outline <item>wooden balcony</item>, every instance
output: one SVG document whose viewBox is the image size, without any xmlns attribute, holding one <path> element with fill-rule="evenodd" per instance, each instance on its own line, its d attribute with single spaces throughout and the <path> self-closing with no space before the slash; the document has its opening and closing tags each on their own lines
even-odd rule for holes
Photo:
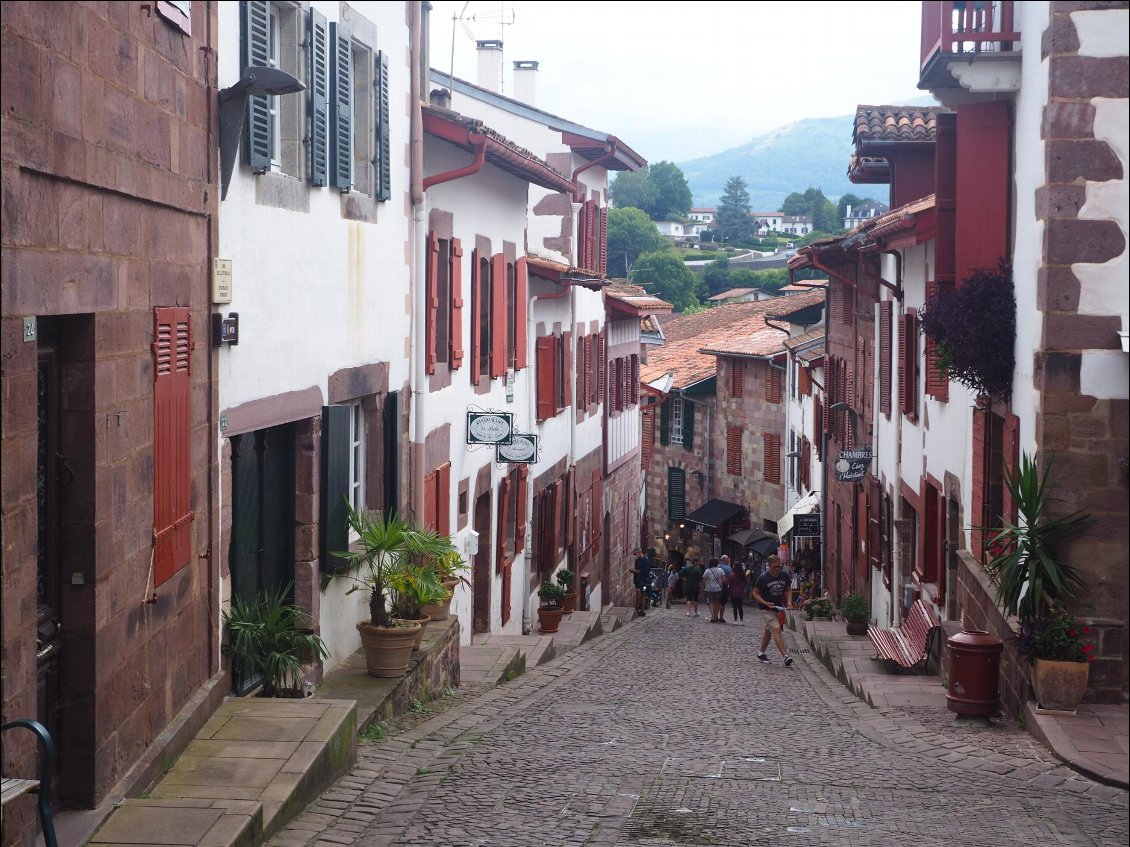
<svg viewBox="0 0 1130 847">
<path fill-rule="evenodd" d="M 981 61 L 988 63 L 1018 63 L 1020 34 L 1017 30 L 1014 17 L 1016 3 L 1011 0 L 924 0 L 922 4 L 921 55 L 919 88 L 933 90 L 948 88 L 970 87 L 951 74 L 950 67 L 956 62 L 969 66 Z"/>
</svg>

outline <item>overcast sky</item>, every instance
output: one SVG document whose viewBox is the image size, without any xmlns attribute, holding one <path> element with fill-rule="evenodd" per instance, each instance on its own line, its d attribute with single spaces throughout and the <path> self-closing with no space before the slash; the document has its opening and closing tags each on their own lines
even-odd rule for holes
<svg viewBox="0 0 1130 847">
<path fill-rule="evenodd" d="M 436 69 L 449 70 L 454 46 L 454 75 L 477 83 L 475 40 L 500 38 L 504 43 L 504 93 L 513 95 L 512 61 L 538 60 L 537 107 L 589 127 L 615 135 L 651 162 L 666 160 L 681 162 L 741 145 L 753 137 L 805 117 L 828 117 L 852 114 L 858 104 L 900 103 L 925 95 L 918 88 L 920 2 L 749 2 L 715 3 L 659 2 L 554 2 L 527 0 L 508 2 L 433 2 L 431 21 L 431 63 Z"/>
</svg>

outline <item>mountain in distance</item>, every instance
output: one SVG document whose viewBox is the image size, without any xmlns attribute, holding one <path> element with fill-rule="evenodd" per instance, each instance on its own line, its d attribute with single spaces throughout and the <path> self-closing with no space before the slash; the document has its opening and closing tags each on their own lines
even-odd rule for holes
<svg viewBox="0 0 1130 847">
<path fill-rule="evenodd" d="M 805 118 L 755 137 L 745 144 L 719 153 L 678 164 L 691 188 L 696 208 L 717 206 L 729 177 L 740 176 L 745 180 L 753 212 L 778 211 L 785 197 L 792 192 L 802 192 L 810 187 L 820 188 L 833 203 L 846 192 L 889 203 L 889 186 L 872 184 L 855 185 L 848 180 L 847 171 L 851 154 L 854 119 L 853 115 L 822 118 Z M 907 100 L 904 105 L 934 105 L 933 98 L 926 96 Z"/>
</svg>

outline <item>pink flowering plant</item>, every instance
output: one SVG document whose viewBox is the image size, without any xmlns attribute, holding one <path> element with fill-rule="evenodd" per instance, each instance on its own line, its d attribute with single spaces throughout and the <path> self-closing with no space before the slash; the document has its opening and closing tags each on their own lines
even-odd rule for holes
<svg viewBox="0 0 1130 847">
<path fill-rule="evenodd" d="M 1021 622 L 1019 634 L 1015 638 L 1018 651 L 1032 659 L 1075 662 L 1091 662 L 1094 658 L 1094 646 L 1086 640 L 1091 633 L 1090 626 L 1081 626 L 1060 604 L 1054 603 L 1043 616 L 1030 622 Z"/>
</svg>

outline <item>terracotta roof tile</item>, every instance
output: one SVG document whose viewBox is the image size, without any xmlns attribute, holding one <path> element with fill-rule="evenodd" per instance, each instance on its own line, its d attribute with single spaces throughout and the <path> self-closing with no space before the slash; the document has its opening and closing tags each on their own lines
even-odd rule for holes
<svg viewBox="0 0 1130 847">
<path fill-rule="evenodd" d="M 908 106 L 879 105 L 859 105 L 857 109 L 854 126 L 853 140 L 856 144 L 879 141 L 913 141 L 932 142 L 935 138 L 937 115 L 943 109 Z"/>
</svg>

